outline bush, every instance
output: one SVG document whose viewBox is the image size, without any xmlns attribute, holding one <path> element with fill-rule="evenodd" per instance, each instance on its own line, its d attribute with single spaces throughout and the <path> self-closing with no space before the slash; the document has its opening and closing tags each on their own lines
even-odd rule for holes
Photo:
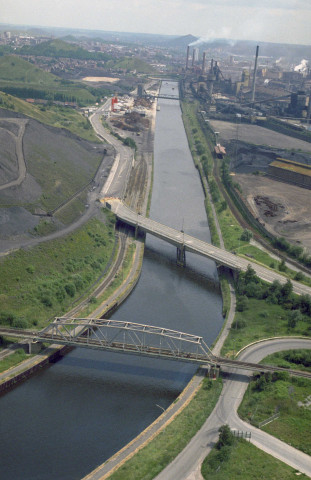
<svg viewBox="0 0 311 480">
<path fill-rule="evenodd" d="M 246 324 L 246 321 L 241 319 L 240 320 L 236 320 L 232 323 L 232 327 L 230 328 L 235 329 L 240 329 L 245 328 Z"/>
<path fill-rule="evenodd" d="M 76 288 L 74 284 L 75 283 L 69 282 L 71 283 L 67 283 L 64 288 L 65 288 L 66 293 L 73 298 L 76 292 Z"/>
<path fill-rule="evenodd" d="M 47 307 L 52 307 L 53 305 L 53 303 L 51 297 L 49 295 L 45 295 L 43 296 L 42 296 L 40 300 L 42 304 L 46 306 Z"/>
<path fill-rule="evenodd" d="M 244 230 L 241 235 L 240 240 L 244 241 L 249 242 L 252 237 L 253 237 L 253 233 L 249 230 L 248 229 L 244 229 Z"/>
<path fill-rule="evenodd" d="M 14 328 L 23 329 L 27 329 L 28 327 L 28 323 L 25 319 L 19 318 L 15 318 L 12 323 L 12 327 Z"/>
<path fill-rule="evenodd" d="M 245 311 L 248 307 L 248 300 L 247 296 L 244 295 L 237 298 L 236 306 L 236 310 L 239 312 L 241 312 Z"/>
<path fill-rule="evenodd" d="M 233 444 L 234 440 L 234 436 L 232 432 L 231 431 L 229 426 L 225 424 L 226 425 L 222 425 L 219 429 L 219 438 L 215 446 L 219 450 L 226 446 L 230 446 Z"/>
</svg>

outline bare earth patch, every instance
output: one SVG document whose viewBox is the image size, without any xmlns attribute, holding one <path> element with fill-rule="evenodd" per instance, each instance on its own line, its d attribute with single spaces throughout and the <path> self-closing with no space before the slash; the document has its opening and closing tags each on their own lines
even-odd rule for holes
<svg viewBox="0 0 311 480">
<path fill-rule="evenodd" d="M 115 83 L 119 81 L 120 80 L 119 78 L 107 77 L 85 77 L 81 80 L 89 82 L 100 82 L 111 83 Z"/>
<path fill-rule="evenodd" d="M 284 237 L 305 247 L 311 252 L 311 194 L 310 190 L 277 181 L 264 176 L 241 174 L 236 174 L 234 180 L 241 185 L 244 200 L 250 210 L 255 218 L 259 218 L 265 224 L 265 228 L 274 235 Z"/>
</svg>

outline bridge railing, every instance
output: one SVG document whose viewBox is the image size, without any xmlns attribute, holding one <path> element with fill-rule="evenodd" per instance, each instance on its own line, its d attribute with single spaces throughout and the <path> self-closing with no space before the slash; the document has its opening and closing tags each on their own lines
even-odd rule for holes
<svg viewBox="0 0 311 480">
<path fill-rule="evenodd" d="M 78 342 L 94 346 L 95 343 L 104 348 L 134 349 L 138 352 L 143 352 L 152 351 L 178 357 L 184 357 L 189 355 L 193 358 L 207 359 L 210 354 L 209 349 L 201 337 L 199 336 L 157 326 L 140 324 L 139 323 L 106 319 L 92 319 L 59 317 L 38 334 L 40 338 L 49 338 L 52 340 L 70 343 Z"/>
</svg>

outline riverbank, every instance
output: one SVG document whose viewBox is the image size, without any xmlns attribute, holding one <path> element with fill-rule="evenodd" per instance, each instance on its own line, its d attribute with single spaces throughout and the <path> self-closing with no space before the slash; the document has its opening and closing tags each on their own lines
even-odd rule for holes
<svg viewBox="0 0 311 480">
<path fill-rule="evenodd" d="M 120 304 L 124 301 L 135 287 L 139 279 L 144 251 L 144 243 L 140 240 L 134 240 L 128 237 L 124 248 L 119 247 L 118 252 L 110 263 L 110 273 L 106 279 L 96 289 L 96 293 L 89 296 L 73 309 L 69 311 L 67 315 L 75 316 L 88 306 L 89 309 L 93 304 L 90 303 L 90 297 L 100 299 L 103 293 L 122 271 L 126 254 L 132 242 L 136 243 L 132 261 L 132 265 L 126 278 L 122 279 L 121 284 L 113 291 L 111 295 L 99 304 L 96 308 L 92 308 L 92 312 L 87 314 L 88 317 L 98 318 L 109 315 L 118 308 Z M 59 346 L 50 347 L 34 357 L 26 360 L 20 364 L 0 374 L 0 393 L 8 389 L 27 379 L 41 368 L 53 362 L 68 351 L 67 347 Z M 139 199 L 139 203 L 142 213 L 146 214 L 148 206 L 149 196 L 152 187 L 151 183 L 152 175 L 152 152 L 145 151 L 141 153 L 138 149 L 138 155 L 144 154 L 147 164 L 147 179 L 144 188 L 144 193 L 143 198 Z M 156 110 L 156 101 L 151 111 L 150 131 L 144 133 L 144 137 L 154 137 Z M 110 137 L 108 133 L 106 139 L 107 142 Z M 117 162 L 117 154 L 114 161 Z M 104 199 L 101 203 L 105 204 Z"/>
</svg>

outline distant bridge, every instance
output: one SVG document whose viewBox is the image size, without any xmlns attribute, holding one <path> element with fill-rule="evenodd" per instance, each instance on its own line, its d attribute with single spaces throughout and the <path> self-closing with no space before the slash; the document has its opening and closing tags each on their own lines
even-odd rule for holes
<svg viewBox="0 0 311 480">
<path fill-rule="evenodd" d="M 146 93 L 145 96 L 149 98 L 158 99 L 165 99 L 176 100 L 180 100 L 180 99 L 179 95 L 163 94 L 154 95 Z"/>
<path fill-rule="evenodd" d="M 54 321 L 45 328 L 38 332 L 5 328 L 0 328 L 0 335 L 7 335 L 30 340 L 70 346 L 104 350 L 108 351 L 189 362 L 201 365 L 207 364 L 216 367 L 226 366 L 253 371 L 285 371 L 289 374 L 311 378 L 311 373 L 287 369 L 279 367 L 238 361 L 214 356 L 202 337 L 161 327 L 130 322 L 107 319 L 62 317 L 56 317 Z"/>
<path fill-rule="evenodd" d="M 257 276 L 270 283 L 276 280 L 283 284 L 287 281 L 287 278 L 273 270 L 238 256 L 230 252 L 198 239 L 183 232 L 164 225 L 134 212 L 118 199 L 110 199 L 106 201 L 107 207 L 111 209 L 119 219 L 135 228 L 135 235 L 140 230 L 153 235 L 177 247 L 177 263 L 182 266 L 186 266 L 186 251 L 192 252 L 213 260 L 219 264 L 227 267 L 235 271 L 246 271 L 249 265 L 255 270 Z M 307 286 L 292 280 L 293 287 L 293 291 L 298 294 L 311 294 L 311 287 Z"/>
</svg>

